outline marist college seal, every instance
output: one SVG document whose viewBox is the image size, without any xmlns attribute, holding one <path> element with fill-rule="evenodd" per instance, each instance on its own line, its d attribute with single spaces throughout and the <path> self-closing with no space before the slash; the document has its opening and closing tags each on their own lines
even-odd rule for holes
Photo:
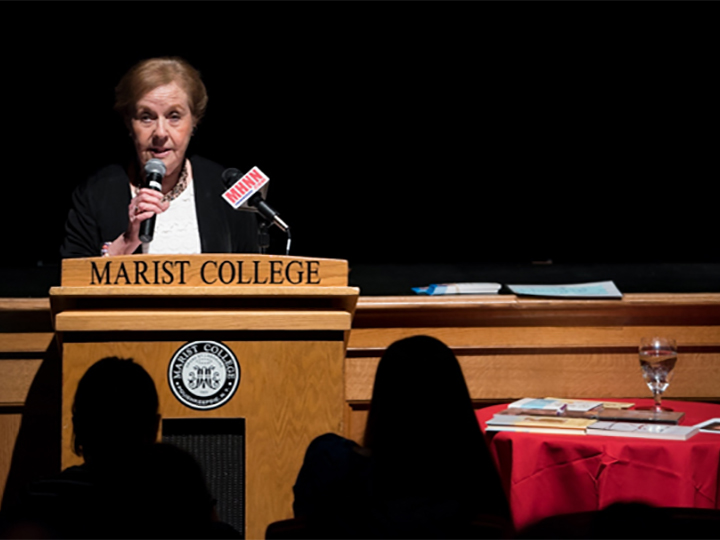
<svg viewBox="0 0 720 540">
<path fill-rule="evenodd" d="M 225 404 L 234 394 L 239 384 L 240 376 L 240 367 L 237 359 L 230 349 L 221 343 L 212 341 L 194 341 L 186 344 L 175 353 L 170 362 L 168 370 L 168 379 L 172 392 L 179 401 L 190 408 L 201 410 L 208 410 L 217 408 Z"/>
</svg>

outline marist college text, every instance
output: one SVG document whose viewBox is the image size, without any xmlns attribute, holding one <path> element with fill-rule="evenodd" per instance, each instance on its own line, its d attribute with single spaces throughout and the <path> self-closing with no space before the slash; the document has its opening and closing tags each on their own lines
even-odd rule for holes
<svg viewBox="0 0 720 540">
<path fill-rule="evenodd" d="M 260 258 L 253 260 L 243 259 L 210 260 L 196 261 L 189 259 L 170 260 L 161 258 L 153 260 L 142 259 L 130 260 L 114 260 L 110 257 L 99 260 L 89 260 L 89 285 L 185 285 L 194 283 L 198 285 L 321 285 L 320 261 L 307 259 L 276 259 Z"/>
</svg>

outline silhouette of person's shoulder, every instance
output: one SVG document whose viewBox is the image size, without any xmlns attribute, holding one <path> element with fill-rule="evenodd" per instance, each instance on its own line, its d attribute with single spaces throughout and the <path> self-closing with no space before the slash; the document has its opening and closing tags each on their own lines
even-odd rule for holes
<svg viewBox="0 0 720 540">
<path fill-rule="evenodd" d="M 215 501 L 208 488 L 202 468 L 190 453 L 171 444 L 157 443 L 149 448 L 133 476 L 136 480 L 133 489 L 132 497 L 138 504 L 136 515 L 137 530 L 142 532 L 130 536 L 144 538 L 241 538 L 240 533 L 226 523 L 218 521 L 215 511 Z"/>
<path fill-rule="evenodd" d="M 97 535 L 100 530 L 100 513 L 102 509 L 97 485 L 90 470 L 85 465 L 70 467 L 57 476 L 32 482 L 24 494 L 20 513 L 16 521 L 25 524 L 31 523 L 45 531 L 50 537 L 63 538 L 89 538 Z"/>
<path fill-rule="evenodd" d="M 125 462 L 99 468 L 91 468 L 86 465 L 70 467 L 55 477 L 35 482 L 28 487 L 18 523 L 30 523 L 40 527 L 51 538 L 241 538 L 240 534 L 227 524 L 214 520 L 214 501 L 207 487 L 202 469 L 190 454 L 174 446 L 159 443 Z"/>
<path fill-rule="evenodd" d="M 312 536 L 319 538 L 358 538 L 369 537 L 372 525 L 367 518 L 372 498 L 371 494 L 372 460 L 356 442 L 332 433 L 328 433 L 315 438 L 309 445 L 300 471 L 293 489 L 295 496 L 293 506 L 295 516 L 306 518 Z"/>
<path fill-rule="evenodd" d="M 345 491 L 350 487 L 357 489 L 368 476 L 370 471 L 371 461 L 356 442 L 333 433 L 327 433 L 314 439 L 307 448 L 303 464 L 294 487 L 295 498 L 294 509 L 296 515 L 303 515 L 312 514 L 315 509 L 316 505 L 325 505 L 339 495 L 338 491 Z"/>
</svg>

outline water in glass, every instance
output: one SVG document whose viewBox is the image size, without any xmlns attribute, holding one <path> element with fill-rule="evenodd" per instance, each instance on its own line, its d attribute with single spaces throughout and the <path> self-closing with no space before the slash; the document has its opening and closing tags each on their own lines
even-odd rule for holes
<svg viewBox="0 0 720 540">
<path fill-rule="evenodd" d="M 677 352 L 669 350 L 649 350 L 645 351 L 641 351 L 639 357 L 644 379 L 653 394 L 664 392 L 668 387 L 677 359 Z"/>
<path fill-rule="evenodd" d="M 647 408 L 658 412 L 670 409 L 661 405 L 662 394 L 667 388 L 670 382 L 677 359 L 677 347 L 674 340 L 666 338 L 656 337 L 652 338 L 642 338 L 639 350 L 639 358 L 644 379 L 653 394 L 655 405 Z M 638 407 L 642 410 L 646 407 Z"/>
</svg>

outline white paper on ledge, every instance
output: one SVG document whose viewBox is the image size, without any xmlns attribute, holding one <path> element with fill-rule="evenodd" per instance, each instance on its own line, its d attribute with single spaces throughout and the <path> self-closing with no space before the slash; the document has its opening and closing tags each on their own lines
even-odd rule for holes
<svg viewBox="0 0 720 540">
<path fill-rule="evenodd" d="M 501 287 L 499 283 L 479 283 L 454 283 L 434 284 L 427 287 L 417 287 L 412 290 L 418 294 L 437 295 L 472 294 L 497 294 Z"/>
<path fill-rule="evenodd" d="M 575 298 L 622 298 L 622 294 L 612 281 L 574 284 L 554 285 L 510 285 L 506 286 L 517 295 Z"/>
</svg>

